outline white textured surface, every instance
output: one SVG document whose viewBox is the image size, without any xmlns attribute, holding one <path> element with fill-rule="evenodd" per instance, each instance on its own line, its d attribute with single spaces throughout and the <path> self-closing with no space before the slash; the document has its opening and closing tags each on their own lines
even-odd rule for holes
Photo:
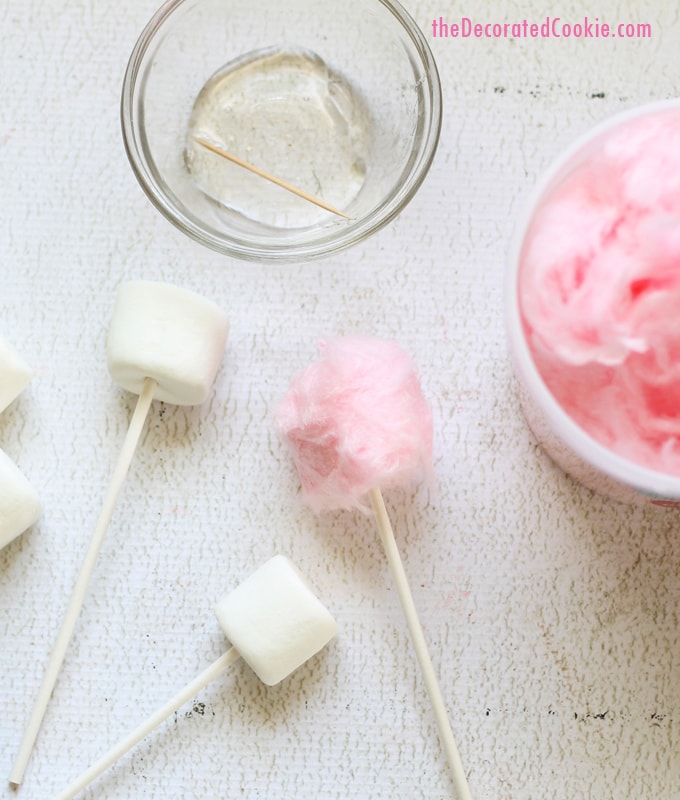
<svg viewBox="0 0 680 800">
<path fill-rule="evenodd" d="M 387 499 L 473 793 L 476 800 L 669 799 L 680 797 L 680 519 L 673 509 L 625 507 L 595 496 L 559 472 L 535 445 L 520 415 L 507 357 L 502 319 L 503 262 L 515 213 L 539 172 L 572 138 L 612 111 L 679 93 L 680 20 L 674 4 L 664 2 L 563 3 L 554 11 L 566 21 L 588 14 L 609 20 L 652 22 L 652 40 L 432 40 L 445 91 L 445 125 L 434 168 L 414 201 L 393 225 L 357 249 L 319 264 L 275 268 L 239 263 L 202 249 L 173 230 L 145 199 L 124 158 L 118 122 L 119 89 L 130 49 L 157 3 L 122 0 L 2 3 L 0 7 L 2 99 L 0 118 L 0 328 L 36 372 L 31 385 L 0 418 L 0 444 L 39 491 L 46 512 L 37 525 L 0 552 L 0 766 L 8 772 L 135 400 L 112 384 L 105 363 L 106 328 L 117 286 L 129 278 L 168 280 L 209 296 L 231 314 L 231 336 L 212 396 L 201 408 L 154 405 L 23 784 L 17 795 L 0 782 L 1 800 L 47 799 L 217 656 L 226 645 L 212 610 L 219 597 L 276 552 L 287 553 L 309 577 L 340 625 L 338 638 L 280 686 L 268 689 L 240 664 L 103 776 L 84 798 L 249 798 L 439 800 L 452 794 L 435 729 L 372 521 L 348 513 L 317 518 L 301 507 L 293 467 L 272 432 L 270 411 L 292 374 L 314 357 L 317 338 L 327 334 L 367 333 L 397 338 L 419 363 L 435 417 L 438 490 Z M 461 4 L 453 0 L 412 0 L 408 5 L 427 34 L 433 17 L 469 16 L 492 22 L 535 17 L 524 3 Z"/>
</svg>

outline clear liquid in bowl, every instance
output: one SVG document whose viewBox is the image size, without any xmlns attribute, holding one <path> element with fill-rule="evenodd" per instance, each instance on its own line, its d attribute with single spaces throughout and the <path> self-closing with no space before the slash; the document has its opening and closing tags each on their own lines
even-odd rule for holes
<svg viewBox="0 0 680 800">
<path fill-rule="evenodd" d="M 370 116 L 361 98 L 343 77 L 329 68 L 315 53 L 299 48 L 271 48 L 250 53 L 228 64 L 209 79 L 196 99 L 188 126 L 185 164 L 195 184 L 216 203 L 253 221 L 276 228 L 293 229 L 336 221 L 340 218 L 207 149 L 193 140 L 194 136 L 205 139 L 243 160 L 340 210 L 347 210 L 359 193 L 365 180 L 371 125 Z"/>
</svg>

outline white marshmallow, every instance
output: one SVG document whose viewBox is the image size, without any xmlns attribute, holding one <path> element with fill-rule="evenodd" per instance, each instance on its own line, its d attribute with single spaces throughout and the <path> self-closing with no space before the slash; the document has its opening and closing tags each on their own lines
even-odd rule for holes
<svg viewBox="0 0 680 800">
<path fill-rule="evenodd" d="M 0 449 L 0 550 L 37 521 L 42 514 L 43 510 L 42 504 L 35 490 L 11 459 Z"/>
<path fill-rule="evenodd" d="M 267 562 L 218 603 L 216 614 L 227 638 L 263 682 L 269 686 L 277 684 L 323 648 L 337 633 L 337 623 L 314 594 L 296 568 L 286 557 L 278 555 Z"/>
<path fill-rule="evenodd" d="M 139 395 L 146 378 L 152 378 L 158 383 L 153 398 L 179 405 L 193 405 L 202 403 L 207 397 L 223 355 L 228 333 L 228 320 L 220 308 L 212 302 L 190 291 L 165 283 L 149 281 L 132 281 L 121 285 L 116 300 L 107 342 L 108 368 L 113 379 L 124 388 Z"/>
<path fill-rule="evenodd" d="M 31 380 L 32 376 L 32 371 L 7 341 L 0 337 L 0 412 L 9 406 L 19 395 Z"/>
</svg>

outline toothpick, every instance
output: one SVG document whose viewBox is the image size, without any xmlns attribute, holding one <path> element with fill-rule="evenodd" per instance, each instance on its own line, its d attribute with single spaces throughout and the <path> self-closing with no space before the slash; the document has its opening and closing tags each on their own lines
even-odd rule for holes
<svg viewBox="0 0 680 800">
<path fill-rule="evenodd" d="M 324 201 L 310 194 L 303 190 L 293 186 L 287 182 L 241 159 L 209 141 L 197 136 L 190 137 L 197 143 L 214 153 L 236 164 L 294 194 L 328 211 L 346 219 L 351 219 L 348 215 L 328 204 Z"/>
<path fill-rule="evenodd" d="M 455 789 L 458 800 L 471 800 L 471 794 L 440 690 L 413 599 L 381 492 L 379 489 L 372 489 L 369 494 L 372 507 L 390 569 L 393 576 L 431 703 L 442 742 L 451 771 Z"/>
<path fill-rule="evenodd" d="M 90 578 L 93 572 L 119 495 L 123 485 L 154 395 L 156 383 L 153 379 L 147 378 L 140 394 L 105 498 L 58 635 L 49 659 L 48 664 L 9 779 L 10 783 L 15 786 L 20 785 L 41 725 L 83 603 Z"/>
</svg>

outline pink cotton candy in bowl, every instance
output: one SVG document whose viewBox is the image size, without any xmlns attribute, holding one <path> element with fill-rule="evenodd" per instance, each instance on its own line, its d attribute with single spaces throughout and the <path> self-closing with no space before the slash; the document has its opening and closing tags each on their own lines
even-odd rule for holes
<svg viewBox="0 0 680 800">
<path fill-rule="evenodd" d="M 415 366 L 407 353 L 394 341 L 370 337 L 337 337 L 319 343 L 320 358 L 293 378 L 289 391 L 275 410 L 276 424 L 293 457 L 299 473 L 305 501 L 315 510 L 334 509 L 367 508 L 366 494 L 373 488 L 386 489 L 409 486 L 431 474 L 433 428 L 430 408 L 423 394 Z"/>
<path fill-rule="evenodd" d="M 471 800 L 471 795 L 415 606 L 382 495 L 382 490 L 411 485 L 432 473 L 433 424 L 430 408 L 422 392 L 415 366 L 408 354 L 394 341 L 371 337 L 338 337 L 322 341 L 319 346 L 320 358 L 292 379 L 289 391 L 276 407 L 274 413 L 277 428 L 288 447 L 297 467 L 305 500 L 314 510 L 353 509 L 372 510 L 432 706 L 458 800 Z"/>
<path fill-rule="evenodd" d="M 536 189 L 519 222 L 511 249 L 507 282 L 506 311 L 509 340 L 528 422 L 545 448 L 562 467 L 591 488 L 626 502 L 680 502 L 680 100 L 647 105 L 613 117 L 577 141 L 549 170 Z"/>
</svg>

